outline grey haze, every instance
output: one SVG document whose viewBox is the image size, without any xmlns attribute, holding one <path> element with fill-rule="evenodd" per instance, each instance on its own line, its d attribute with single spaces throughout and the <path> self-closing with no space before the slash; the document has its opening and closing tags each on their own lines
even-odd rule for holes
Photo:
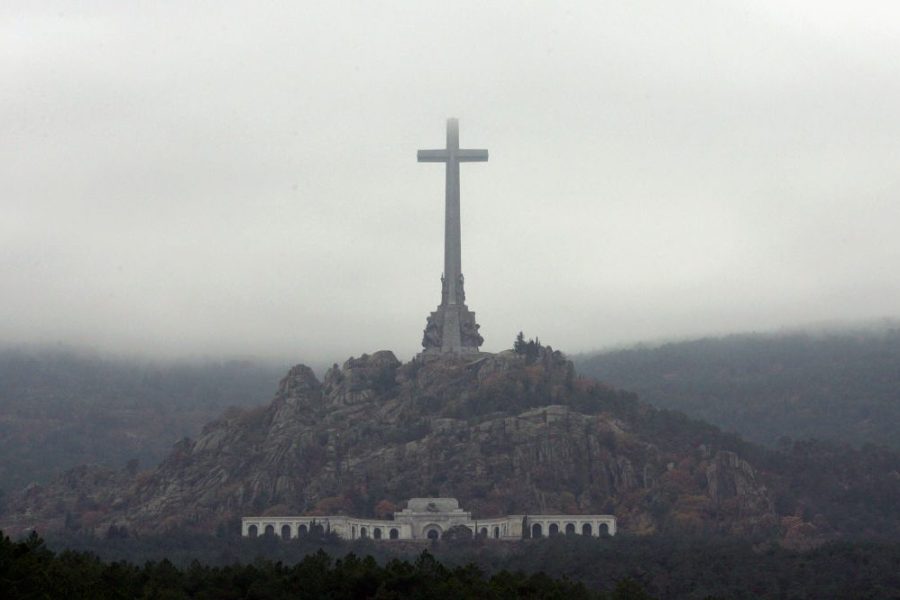
<svg viewBox="0 0 900 600">
<path fill-rule="evenodd" d="M 114 352 L 340 357 L 388 347 L 406 358 L 417 352 L 427 314 L 439 302 L 443 244 L 443 172 L 440 166 L 416 164 L 416 149 L 442 146 L 446 117 L 459 116 L 463 147 L 490 148 L 491 160 L 462 172 L 462 260 L 469 305 L 478 315 L 486 351 L 508 347 L 519 328 L 569 352 L 642 339 L 788 326 L 796 323 L 897 317 L 900 310 L 900 4 L 893 2 L 682 2 L 156 2 L 4 2 L 0 16 L 0 342 L 87 344 Z"/>
</svg>

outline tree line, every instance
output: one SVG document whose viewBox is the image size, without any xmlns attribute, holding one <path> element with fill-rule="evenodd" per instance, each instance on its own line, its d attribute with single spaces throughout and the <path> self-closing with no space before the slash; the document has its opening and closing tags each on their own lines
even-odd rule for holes
<svg viewBox="0 0 900 600">
<path fill-rule="evenodd" d="M 564 535 L 512 543 L 498 543 L 476 538 L 437 542 L 427 545 L 396 543 L 376 543 L 370 539 L 348 542 L 328 534 L 288 540 L 270 535 L 252 539 L 227 534 L 219 536 L 173 532 L 169 535 L 106 539 L 84 537 L 77 539 L 48 538 L 47 544 L 54 549 L 70 548 L 55 556 L 76 569 L 85 567 L 84 581 L 94 581 L 107 567 L 113 575 L 126 568 L 139 571 L 134 597 L 151 597 L 159 591 L 158 573 L 172 573 L 165 593 L 177 598 L 185 594 L 201 597 L 243 598 L 306 597 L 300 594 L 343 580 L 364 579 L 369 587 L 351 588 L 365 597 L 414 597 L 421 590 L 463 589 L 469 598 L 560 597 L 561 592 L 574 598 L 756 599 L 761 598 L 900 598 L 900 542 L 839 541 L 828 543 L 806 551 L 793 551 L 761 538 L 748 539 L 717 535 L 669 535 L 635 536 L 622 533 L 608 539 Z M 192 588 L 176 587 L 205 577 L 215 583 L 205 597 Z M 241 595 L 214 595 L 232 578 Z M 306 579 L 304 564 L 326 574 L 314 584 Z M 0 590 L 6 580 L 6 549 L 0 549 Z M 18 544 L 30 544 L 36 553 L 46 555 L 47 549 L 33 537 Z M 264 595 L 262 588 L 274 588 L 280 595 Z M 325 597 L 341 597 L 343 586 Z M 400 580 L 415 583 L 398 589 Z M 49 568 L 45 558 L 39 570 Z"/>
<path fill-rule="evenodd" d="M 182 569 L 166 559 L 147 562 L 142 566 L 126 562 L 105 562 L 90 553 L 66 550 L 58 554 L 50 550 L 36 533 L 16 543 L 0 532 L 0 593 L 9 600 L 32 598 L 67 598 L 116 599 L 124 598 L 207 599 L 211 600 L 320 598 L 343 599 L 465 599 L 469 598 L 500 599 L 537 598 L 575 600 L 587 599 L 642 600 L 650 597 L 634 581 L 624 580 L 609 594 L 588 590 L 584 584 L 563 578 L 555 579 L 544 574 L 501 571 L 490 576 L 474 563 L 448 568 L 426 550 L 413 561 L 392 559 L 381 565 L 372 556 L 360 557 L 352 553 L 336 560 L 320 549 L 292 565 L 261 559 L 249 564 L 237 563 L 225 566 L 208 566 L 195 561 Z"/>
</svg>

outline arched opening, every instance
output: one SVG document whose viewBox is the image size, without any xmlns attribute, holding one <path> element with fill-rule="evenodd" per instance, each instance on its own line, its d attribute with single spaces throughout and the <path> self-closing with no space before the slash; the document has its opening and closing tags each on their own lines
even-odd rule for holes
<svg viewBox="0 0 900 600">
<path fill-rule="evenodd" d="M 576 530 L 574 523 L 568 523 L 565 528 L 565 531 L 566 535 L 574 535 Z"/>
<path fill-rule="evenodd" d="M 258 537 L 258 529 L 257 525 L 254 524 L 249 526 L 248 531 L 248 536 L 252 538 L 254 538 Z"/>
<path fill-rule="evenodd" d="M 593 535 L 592 534 L 592 527 L 590 523 L 584 523 L 582 527 L 582 535 L 589 536 Z"/>
<path fill-rule="evenodd" d="M 399 539 L 399 533 L 398 529 L 394 528 L 391 528 L 389 532 L 389 537 L 392 541 L 393 540 Z"/>
<path fill-rule="evenodd" d="M 373 538 L 377 540 L 383 539 L 382 538 L 382 532 L 381 528 L 377 527 L 373 529 Z"/>
<path fill-rule="evenodd" d="M 442 532 L 441 528 L 437 524 L 432 524 L 425 527 L 425 532 L 427 539 L 434 541 L 440 539 Z"/>
<path fill-rule="evenodd" d="M 355 525 L 351 527 L 351 538 L 354 539 L 356 538 L 357 534 L 357 529 Z"/>
<path fill-rule="evenodd" d="M 281 531 L 281 537 L 286 540 L 289 540 L 291 537 L 291 526 L 286 524 L 282 526 Z"/>
<path fill-rule="evenodd" d="M 604 536 L 608 536 L 609 534 L 609 527 L 607 523 L 601 523 L 599 526 L 598 531 L 599 535 Z"/>
<path fill-rule="evenodd" d="M 274 536 L 275 532 L 275 530 L 274 525 L 269 524 L 265 528 L 265 532 L 263 533 L 267 536 Z"/>
<path fill-rule="evenodd" d="M 538 538 L 542 537 L 542 527 L 540 523 L 534 523 L 531 529 L 531 538 Z"/>
<path fill-rule="evenodd" d="M 308 528 L 306 524 L 301 524 L 298 529 L 298 536 L 306 536 L 309 532 Z"/>
<path fill-rule="evenodd" d="M 487 537 L 488 535 L 488 530 L 486 527 L 482 527 L 479 533 L 481 537 Z"/>
<path fill-rule="evenodd" d="M 548 530 L 548 534 L 551 536 L 556 536 L 559 532 L 559 525 L 555 523 L 551 523 Z"/>
<path fill-rule="evenodd" d="M 368 532 L 366 527 L 360 527 L 360 537 L 363 538 L 369 537 L 368 536 Z"/>
<path fill-rule="evenodd" d="M 321 524 L 313 524 L 310 528 L 310 533 L 318 536 L 322 536 L 325 532 L 325 527 Z"/>
<path fill-rule="evenodd" d="M 496 539 L 499 539 L 500 535 L 500 528 L 497 526 L 495 526 L 493 532 L 494 535 L 492 536 Z"/>
</svg>

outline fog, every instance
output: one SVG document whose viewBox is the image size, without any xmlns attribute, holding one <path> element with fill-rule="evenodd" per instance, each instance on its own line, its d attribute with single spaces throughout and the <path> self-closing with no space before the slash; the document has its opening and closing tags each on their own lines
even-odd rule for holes
<svg viewBox="0 0 900 600">
<path fill-rule="evenodd" d="M 0 9 L 0 343 L 89 345 L 109 352 L 338 358 L 389 347 L 406 359 L 418 351 L 426 316 L 439 303 L 443 245 L 443 168 L 415 162 L 417 149 L 443 147 L 445 118 L 459 116 L 462 147 L 490 149 L 490 162 L 462 165 L 463 268 L 469 307 L 477 313 L 487 351 L 508 347 L 519 329 L 570 352 L 653 338 L 779 328 L 800 323 L 897 318 L 900 304 L 900 111 L 900 5 L 895 2 L 683 2 L 482 3 L 478 2 L 238 3 L 5 2 Z"/>
</svg>

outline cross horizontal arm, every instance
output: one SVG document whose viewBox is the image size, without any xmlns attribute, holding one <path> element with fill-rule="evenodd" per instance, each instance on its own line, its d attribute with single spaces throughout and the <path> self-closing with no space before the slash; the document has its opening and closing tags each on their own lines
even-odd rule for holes
<svg viewBox="0 0 900 600">
<path fill-rule="evenodd" d="M 417 155 L 418 162 L 447 162 L 449 159 L 449 152 L 445 149 L 440 149 L 436 150 L 418 150 Z"/>
<path fill-rule="evenodd" d="M 460 162 L 483 162 L 488 161 L 488 150 L 484 149 L 461 149 L 457 151 L 457 157 Z"/>
</svg>

